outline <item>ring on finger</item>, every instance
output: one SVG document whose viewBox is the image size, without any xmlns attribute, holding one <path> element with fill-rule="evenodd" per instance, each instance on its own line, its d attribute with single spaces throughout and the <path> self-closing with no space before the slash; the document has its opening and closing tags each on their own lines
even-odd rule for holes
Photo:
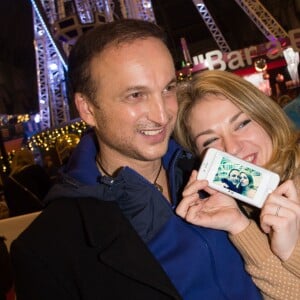
<svg viewBox="0 0 300 300">
<path fill-rule="evenodd" d="M 281 206 L 279 205 L 276 210 L 275 215 L 276 216 L 280 215 L 279 214 L 279 212 L 281 208 Z"/>
</svg>

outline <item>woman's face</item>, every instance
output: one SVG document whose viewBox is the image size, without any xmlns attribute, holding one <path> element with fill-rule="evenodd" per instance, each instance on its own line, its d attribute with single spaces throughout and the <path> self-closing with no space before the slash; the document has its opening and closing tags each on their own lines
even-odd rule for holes
<svg viewBox="0 0 300 300">
<path fill-rule="evenodd" d="M 240 173 L 240 184 L 243 188 L 244 187 L 249 185 L 249 180 L 248 176 L 244 173 Z"/>
<path fill-rule="evenodd" d="M 259 124 L 252 120 L 229 100 L 221 95 L 208 94 L 199 101 L 197 101 L 191 111 L 188 122 L 191 132 L 191 136 L 200 154 L 206 149 L 212 147 L 223 151 L 260 166 L 264 165 L 270 160 L 273 150 L 271 138 L 263 128 Z"/>
</svg>

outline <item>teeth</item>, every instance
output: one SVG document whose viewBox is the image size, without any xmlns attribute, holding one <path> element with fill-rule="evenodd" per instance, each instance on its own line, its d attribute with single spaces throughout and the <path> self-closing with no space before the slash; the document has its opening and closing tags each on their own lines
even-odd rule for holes
<svg viewBox="0 0 300 300">
<path fill-rule="evenodd" d="M 146 131 L 141 131 L 144 135 L 151 136 L 156 135 L 162 132 L 161 128 L 160 130 L 156 130 Z"/>
<path fill-rule="evenodd" d="M 250 162 L 252 162 L 254 158 L 253 154 L 252 156 L 247 157 L 245 160 L 245 161 Z"/>
</svg>

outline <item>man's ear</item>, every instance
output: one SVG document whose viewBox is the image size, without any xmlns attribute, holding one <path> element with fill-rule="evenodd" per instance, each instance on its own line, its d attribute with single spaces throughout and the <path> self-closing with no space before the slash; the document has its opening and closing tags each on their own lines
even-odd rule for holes
<svg viewBox="0 0 300 300">
<path fill-rule="evenodd" d="M 89 125 L 93 127 L 94 126 L 96 125 L 94 113 L 94 108 L 92 104 L 88 100 L 86 96 L 80 93 L 75 93 L 75 104 L 81 118 L 84 121 Z"/>
</svg>

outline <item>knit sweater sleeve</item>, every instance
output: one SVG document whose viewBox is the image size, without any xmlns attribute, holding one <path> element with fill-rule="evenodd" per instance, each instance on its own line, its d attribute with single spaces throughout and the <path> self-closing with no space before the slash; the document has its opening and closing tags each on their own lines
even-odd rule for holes
<svg viewBox="0 0 300 300">
<path fill-rule="evenodd" d="M 300 238 L 292 254 L 289 258 L 289 259 L 284 262 L 283 261 L 283 266 L 288 270 L 299 278 L 300 278 Z"/>
<path fill-rule="evenodd" d="M 262 292 L 264 299 L 281 300 L 289 300 L 300 299 L 300 278 L 296 276 L 294 272 L 290 271 L 293 265 L 293 269 L 299 266 L 300 259 L 299 248 L 298 251 L 298 257 L 294 257 L 298 265 L 294 266 L 292 257 L 283 265 L 280 259 L 271 252 L 267 236 L 258 227 L 254 221 L 251 221 L 249 226 L 245 230 L 238 234 L 229 236 L 230 239 L 241 254 L 245 262 L 245 267 L 249 274 L 251 275 L 254 282 Z"/>
</svg>

